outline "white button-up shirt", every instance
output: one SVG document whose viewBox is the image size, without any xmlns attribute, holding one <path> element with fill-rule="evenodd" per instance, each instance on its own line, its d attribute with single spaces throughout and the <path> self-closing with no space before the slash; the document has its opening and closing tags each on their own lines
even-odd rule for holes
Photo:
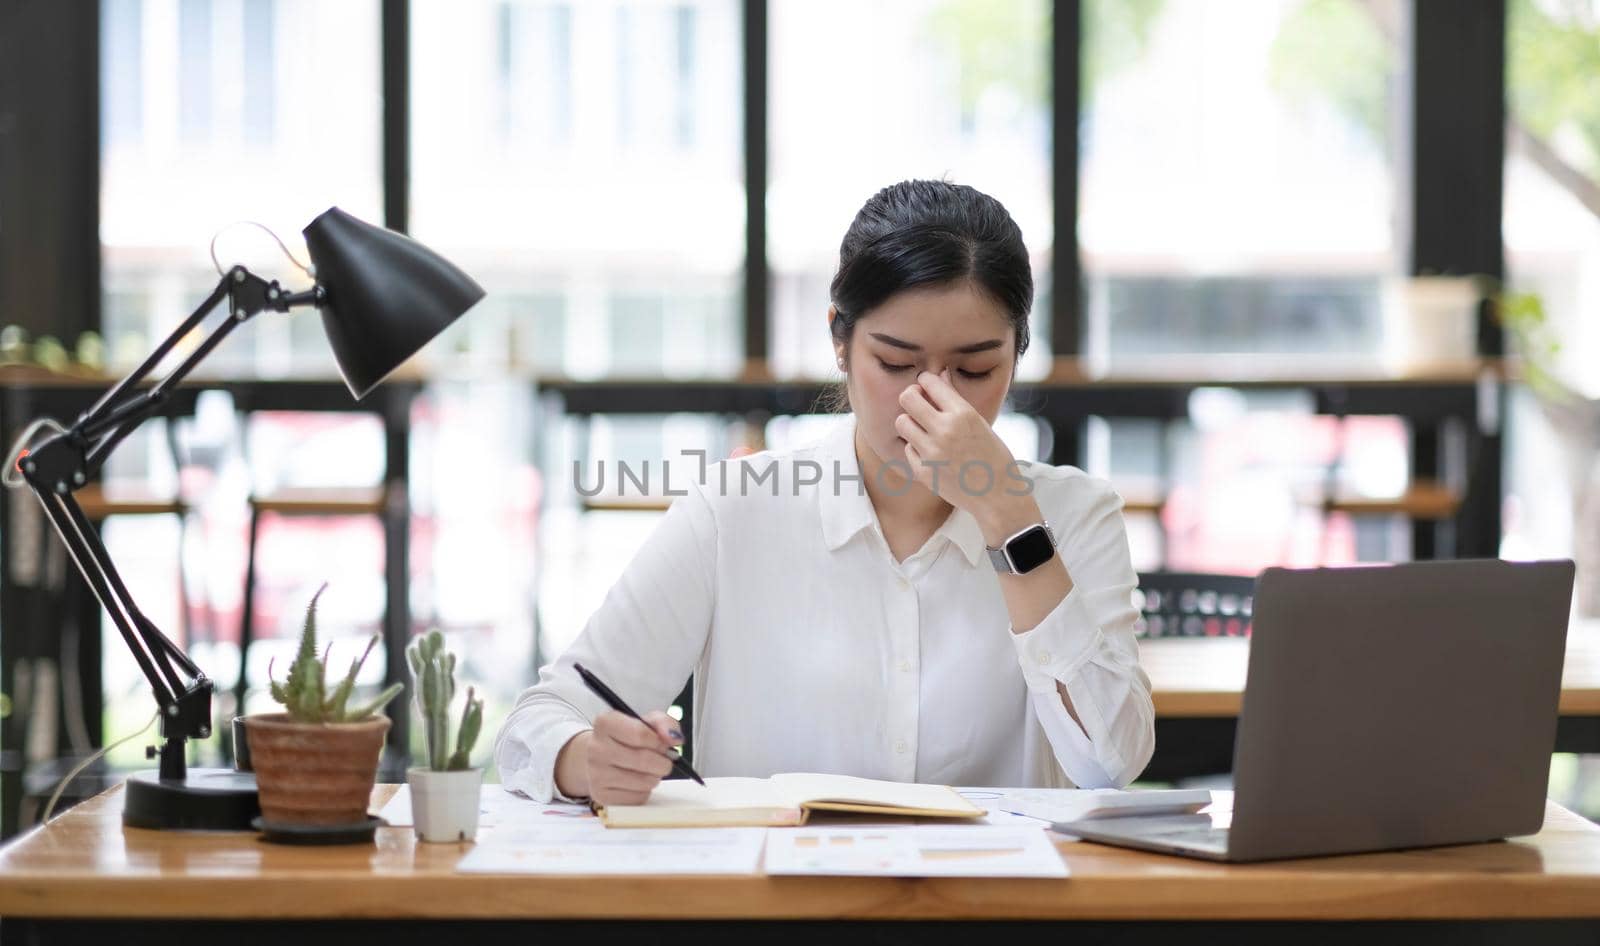
<svg viewBox="0 0 1600 946">
<path fill-rule="evenodd" d="M 693 760 L 702 776 L 765 776 L 788 771 L 839 773 L 887 780 L 964 785 L 1104 787 L 1125 785 L 1141 772 L 1154 750 L 1153 708 L 1148 678 L 1139 665 L 1131 594 L 1135 585 L 1119 498 L 1109 485 L 1074 468 L 1023 464 L 1074 588 L 1040 624 L 1015 635 L 977 521 L 958 509 L 914 555 L 897 563 L 883 537 L 854 453 L 853 423 L 847 423 L 818 445 L 709 465 L 704 480 L 677 499 L 572 645 L 520 697 L 496 739 L 495 757 L 504 786 L 544 801 L 557 797 L 553 770 L 559 750 L 607 707 L 583 685 L 571 664 L 581 661 L 640 713 L 667 706 L 693 673 Z M 1071 719 L 1056 688 L 1062 683 L 1082 725 Z M 1022 489 L 1020 481 L 1000 475 L 994 488 Z"/>
</svg>

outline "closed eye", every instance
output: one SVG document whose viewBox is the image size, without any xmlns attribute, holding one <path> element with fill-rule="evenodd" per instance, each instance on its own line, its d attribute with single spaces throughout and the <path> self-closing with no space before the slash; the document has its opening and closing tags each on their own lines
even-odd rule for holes
<svg viewBox="0 0 1600 946">
<path fill-rule="evenodd" d="M 915 364 L 904 364 L 892 363 L 884 360 L 880 357 L 878 361 L 884 370 L 891 373 L 901 373 L 915 368 Z M 972 371 L 965 369 L 957 369 L 957 374 L 965 378 L 973 380 L 980 380 L 990 376 L 995 369 L 991 368 L 983 371 Z"/>
</svg>

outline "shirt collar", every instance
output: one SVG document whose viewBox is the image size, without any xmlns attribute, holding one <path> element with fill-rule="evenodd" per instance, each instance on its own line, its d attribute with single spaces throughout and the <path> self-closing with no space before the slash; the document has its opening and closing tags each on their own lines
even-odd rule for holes
<svg viewBox="0 0 1600 946">
<path fill-rule="evenodd" d="M 970 565 L 979 566 L 986 557 L 985 544 L 981 529 L 973 516 L 965 510 L 955 509 L 945 523 L 941 525 L 939 532 L 959 548 Z"/>
<path fill-rule="evenodd" d="M 839 549 L 863 529 L 877 528 L 877 519 L 869 497 L 855 450 L 855 421 L 852 417 L 831 432 L 819 447 L 818 456 L 822 466 L 822 479 L 817 494 L 825 543 L 830 552 Z M 962 509 L 955 509 L 935 533 L 958 547 L 970 565 L 978 566 L 985 558 L 985 546 L 981 531 L 974 517 Z"/>
</svg>

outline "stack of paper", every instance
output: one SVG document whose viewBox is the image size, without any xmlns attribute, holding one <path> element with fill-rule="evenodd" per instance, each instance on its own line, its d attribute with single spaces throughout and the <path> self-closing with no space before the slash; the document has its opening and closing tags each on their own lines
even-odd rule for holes
<svg viewBox="0 0 1600 946">
<path fill-rule="evenodd" d="M 781 828 L 607 828 L 584 804 L 538 803 L 504 791 L 500 786 L 484 786 L 478 840 L 457 864 L 457 871 L 476 873 L 597 874 L 743 874 L 929 877 L 1066 877 L 1068 870 L 1041 821 L 1002 810 L 1014 789 L 959 789 L 959 795 L 985 811 L 985 817 L 962 823 L 920 824 L 910 818 L 860 819 L 846 825 Z M 410 824 L 410 793 L 403 786 L 381 812 L 391 825 Z"/>
</svg>

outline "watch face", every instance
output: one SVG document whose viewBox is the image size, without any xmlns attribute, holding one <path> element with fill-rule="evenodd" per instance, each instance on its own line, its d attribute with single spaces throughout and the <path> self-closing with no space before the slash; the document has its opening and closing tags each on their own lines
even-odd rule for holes
<svg viewBox="0 0 1600 946">
<path fill-rule="evenodd" d="M 1044 526 L 1038 524 L 1012 539 L 1005 546 L 1006 552 L 1016 572 L 1020 574 L 1027 573 L 1048 561 L 1053 556 L 1055 549 L 1050 537 Z"/>
</svg>

